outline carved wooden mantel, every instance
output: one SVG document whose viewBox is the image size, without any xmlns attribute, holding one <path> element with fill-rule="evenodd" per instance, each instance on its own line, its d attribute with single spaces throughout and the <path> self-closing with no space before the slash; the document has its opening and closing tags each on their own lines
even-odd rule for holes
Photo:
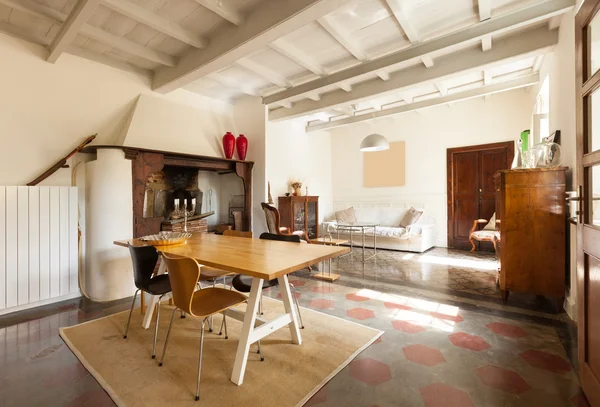
<svg viewBox="0 0 600 407">
<path fill-rule="evenodd" d="M 252 227 L 252 169 L 255 162 L 231 160 L 223 158 L 154 150 L 126 146 L 94 145 L 85 147 L 81 152 L 86 153 L 95 153 L 100 149 L 122 149 L 125 153 L 125 158 L 132 160 L 133 223 L 133 236 L 138 237 L 158 233 L 160 229 L 162 218 L 144 218 L 143 211 L 146 183 L 150 174 L 161 171 L 166 166 L 173 166 L 198 169 L 204 171 L 212 171 L 221 174 L 234 173 L 242 179 L 244 187 L 245 201 L 245 207 L 242 213 L 243 231 L 250 231 Z"/>
</svg>

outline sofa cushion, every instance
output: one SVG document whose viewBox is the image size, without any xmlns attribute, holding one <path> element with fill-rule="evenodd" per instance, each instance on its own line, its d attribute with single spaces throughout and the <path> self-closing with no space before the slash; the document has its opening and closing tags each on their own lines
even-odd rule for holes
<svg viewBox="0 0 600 407">
<path fill-rule="evenodd" d="M 355 208 L 351 207 L 344 210 L 335 212 L 335 218 L 337 223 L 342 224 L 354 224 L 356 223 L 356 219 Z"/>
<path fill-rule="evenodd" d="M 421 216 L 424 212 L 411 207 L 406 213 L 402 219 L 399 224 L 400 227 L 405 228 L 417 222 L 417 221 Z"/>
</svg>

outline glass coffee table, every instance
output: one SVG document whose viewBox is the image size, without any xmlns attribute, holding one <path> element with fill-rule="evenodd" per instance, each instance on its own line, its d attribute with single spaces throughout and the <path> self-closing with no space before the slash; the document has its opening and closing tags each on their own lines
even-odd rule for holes
<svg viewBox="0 0 600 407">
<path fill-rule="evenodd" d="M 379 225 L 378 223 L 363 223 L 359 224 L 337 224 L 336 226 L 337 236 L 338 240 L 340 232 L 350 233 L 349 243 L 350 241 L 351 251 L 346 255 L 352 255 L 354 251 L 353 233 L 359 233 L 362 238 L 361 246 L 362 250 L 362 261 L 364 262 L 370 259 L 375 257 L 377 253 L 376 238 L 376 232 Z M 365 250 L 365 237 L 373 238 L 373 253 L 370 257 L 366 257 Z"/>
</svg>

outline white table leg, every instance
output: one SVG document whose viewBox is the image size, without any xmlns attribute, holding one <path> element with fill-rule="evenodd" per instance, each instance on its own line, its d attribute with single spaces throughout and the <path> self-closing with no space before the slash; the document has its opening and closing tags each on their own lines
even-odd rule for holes
<svg viewBox="0 0 600 407">
<path fill-rule="evenodd" d="M 254 328 L 255 323 L 259 306 L 259 301 L 263 286 L 264 280 L 255 278 L 252 279 L 252 284 L 241 332 L 232 374 L 231 381 L 240 386 L 243 382 L 245 370 L 251 343 L 251 334 Z"/>
<path fill-rule="evenodd" d="M 142 324 L 143 329 L 148 329 L 150 326 L 153 314 L 154 309 L 158 301 L 159 296 L 150 295 L 150 300 L 148 303 Z M 159 256 L 159 268 L 156 275 L 163 275 L 166 271 L 166 265 L 161 256 Z"/>
<path fill-rule="evenodd" d="M 284 275 L 278 278 L 279 286 L 285 308 L 286 314 L 290 314 L 291 318 L 291 322 L 289 326 L 293 344 L 301 344 L 302 342 L 298 321 L 298 317 L 296 312 L 296 308 L 294 304 L 294 300 L 291 292 L 287 275 Z"/>
</svg>

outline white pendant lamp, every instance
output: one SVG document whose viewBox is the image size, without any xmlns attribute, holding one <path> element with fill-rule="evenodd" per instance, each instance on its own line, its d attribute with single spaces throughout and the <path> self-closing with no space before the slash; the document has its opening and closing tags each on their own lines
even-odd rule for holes
<svg viewBox="0 0 600 407">
<path fill-rule="evenodd" d="M 373 152 L 387 150 L 390 148 L 389 143 L 385 137 L 379 134 L 374 133 L 364 138 L 361 143 L 360 147 L 360 151 L 365 152 Z"/>
</svg>

